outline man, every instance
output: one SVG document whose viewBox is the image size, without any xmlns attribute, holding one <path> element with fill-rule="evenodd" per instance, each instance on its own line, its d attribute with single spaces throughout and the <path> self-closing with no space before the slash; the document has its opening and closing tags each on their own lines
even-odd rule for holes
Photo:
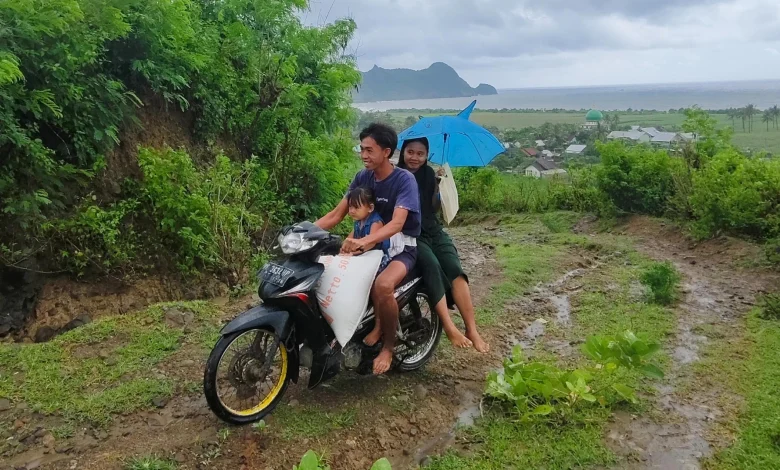
<svg viewBox="0 0 780 470">
<path fill-rule="evenodd" d="M 374 374 L 379 375 L 388 371 L 392 364 L 399 310 L 394 294 L 395 288 L 415 265 L 417 254 L 416 239 L 420 234 L 421 226 L 419 192 L 413 175 L 407 171 L 396 167 L 389 161 L 398 143 L 397 134 L 391 127 L 381 124 L 372 124 L 361 132 L 361 158 L 366 168 L 355 176 L 349 190 L 365 186 L 372 188 L 376 198 L 376 210 L 385 224 L 380 230 L 360 239 L 346 239 L 341 252 L 356 254 L 364 252 L 366 247 L 374 245 L 395 236 L 403 239 L 403 251 L 393 256 L 391 261 L 375 280 L 371 295 L 376 315 L 376 327 L 365 339 L 366 345 L 374 345 L 383 337 L 383 346 L 373 365 Z M 314 223 L 321 228 L 330 230 L 342 221 L 349 211 L 346 197 L 331 212 Z"/>
</svg>

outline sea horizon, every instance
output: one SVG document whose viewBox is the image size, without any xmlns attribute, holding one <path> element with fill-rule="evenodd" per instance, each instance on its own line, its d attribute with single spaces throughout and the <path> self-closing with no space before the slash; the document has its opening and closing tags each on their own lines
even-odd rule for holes
<svg viewBox="0 0 780 470">
<path fill-rule="evenodd" d="M 499 89 L 497 95 L 490 95 L 466 97 L 352 103 L 355 108 L 365 111 L 385 111 L 393 109 L 461 109 L 476 99 L 478 109 L 569 109 L 573 110 L 588 109 L 598 109 L 606 111 L 653 110 L 664 111 L 689 107 L 697 105 L 705 109 L 721 109 L 736 108 L 751 104 L 763 109 L 780 104 L 780 79 L 756 80 L 610 85 L 510 88 Z"/>
</svg>

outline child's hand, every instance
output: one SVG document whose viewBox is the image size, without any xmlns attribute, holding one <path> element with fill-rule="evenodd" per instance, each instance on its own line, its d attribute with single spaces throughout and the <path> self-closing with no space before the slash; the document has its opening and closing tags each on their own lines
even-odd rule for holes
<svg viewBox="0 0 780 470">
<path fill-rule="evenodd" d="M 344 242 L 341 249 L 342 253 L 359 254 L 365 252 L 365 239 L 353 239 L 347 238 Z"/>
</svg>

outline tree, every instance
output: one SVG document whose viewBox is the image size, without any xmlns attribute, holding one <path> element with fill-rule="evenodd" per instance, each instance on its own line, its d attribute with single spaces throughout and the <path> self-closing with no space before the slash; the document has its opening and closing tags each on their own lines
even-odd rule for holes
<svg viewBox="0 0 780 470">
<path fill-rule="evenodd" d="M 778 126 L 778 119 L 780 116 L 780 108 L 776 105 L 774 105 L 774 106 L 770 108 L 771 113 L 774 120 L 774 127 L 777 128 Z"/>
<path fill-rule="evenodd" d="M 767 129 L 767 133 L 769 130 L 769 124 L 770 122 L 774 122 L 774 118 L 771 111 L 767 110 L 763 112 L 762 117 L 762 122 L 766 123 Z"/>
<path fill-rule="evenodd" d="M 736 128 L 735 127 L 735 117 L 739 117 L 740 113 L 739 110 L 733 108 L 729 108 L 727 111 L 727 115 L 730 120 L 731 118 L 732 125 L 732 129 Z"/>
<path fill-rule="evenodd" d="M 756 107 L 752 104 L 748 104 L 744 109 L 745 115 L 748 121 L 748 132 L 752 132 L 752 129 L 753 117 L 757 112 L 757 111 Z"/>
</svg>

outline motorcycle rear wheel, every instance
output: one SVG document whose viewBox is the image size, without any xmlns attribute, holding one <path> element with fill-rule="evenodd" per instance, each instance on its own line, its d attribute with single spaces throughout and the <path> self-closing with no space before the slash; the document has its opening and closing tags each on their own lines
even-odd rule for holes
<svg viewBox="0 0 780 470">
<path fill-rule="evenodd" d="M 267 329 L 258 328 L 234 333 L 220 338 L 214 347 L 207 362 L 204 374 L 204 392 L 209 406 L 216 416 L 226 422 L 239 425 L 255 422 L 266 416 L 279 404 L 289 384 L 289 370 L 290 364 L 287 349 L 275 333 Z"/>
<path fill-rule="evenodd" d="M 399 319 L 403 333 L 408 342 L 413 342 L 416 347 L 411 350 L 399 337 L 395 349 L 395 355 L 403 359 L 396 364 L 396 369 L 402 372 L 410 372 L 421 368 L 433 357 L 442 335 L 443 327 L 439 318 L 429 301 L 428 296 L 423 292 L 418 292 L 399 313 Z M 420 315 L 419 323 L 415 324 L 411 320 L 415 318 L 414 309 L 419 309 Z"/>
</svg>

